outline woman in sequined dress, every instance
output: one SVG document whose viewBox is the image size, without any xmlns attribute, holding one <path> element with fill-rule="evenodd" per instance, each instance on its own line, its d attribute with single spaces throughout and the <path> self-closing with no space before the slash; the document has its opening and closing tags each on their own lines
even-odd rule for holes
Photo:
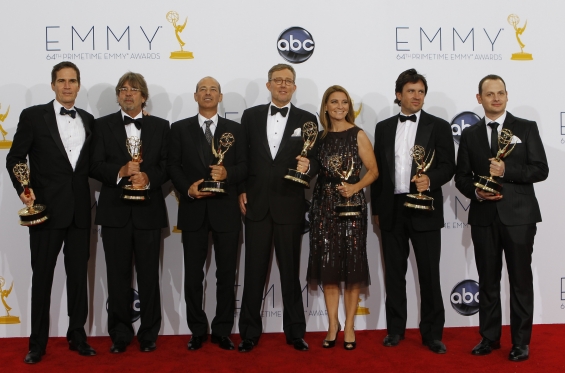
<svg viewBox="0 0 565 373">
<path fill-rule="evenodd" d="M 322 100 L 320 121 L 324 129 L 320 137 L 318 160 L 321 166 L 314 192 L 310 212 L 310 251 L 307 278 L 311 284 L 322 284 L 329 322 L 329 329 L 323 344 L 324 348 L 334 347 L 341 326 L 338 319 L 338 309 L 341 283 L 345 284 L 344 297 L 346 316 L 344 331 L 344 349 L 351 350 L 355 348 L 354 319 L 361 287 L 370 284 L 366 247 L 367 227 L 367 206 L 363 189 L 377 179 L 378 171 L 372 145 L 365 132 L 354 124 L 354 112 L 350 96 L 344 88 L 336 85 L 327 89 Z M 344 202 L 346 198 L 350 198 L 351 202 L 363 205 L 361 216 L 343 218 L 334 213 L 335 206 Z M 353 172 L 347 182 L 342 182 L 329 165 L 329 158 L 337 155 L 342 162 L 341 170 L 345 171 L 353 165 Z M 360 180 L 360 172 L 363 165 L 368 171 Z"/>
</svg>

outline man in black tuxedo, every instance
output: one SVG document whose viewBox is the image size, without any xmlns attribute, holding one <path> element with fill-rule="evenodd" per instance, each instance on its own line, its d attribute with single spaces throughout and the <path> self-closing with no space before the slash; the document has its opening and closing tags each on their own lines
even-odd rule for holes
<svg viewBox="0 0 565 373">
<path fill-rule="evenodd" d="M 148 352 L 156 349 L 156 340 L 161 326 L 161 314 L 159 276 L 161 229 L 168 226 L 166 208 L 161 187 L 168 179 L 166 168 L 169 122 L 154 116 L 143 116 L 142 111 L 149 96 L 147 85 L 141 74 L 129 72 L 121 77 L 115 89 L 121 110 L 96 120 L 93 143 L 91 176 L 102 183 L 97 208 L 95 223 L 102 226 L 102 240 L 105 254 L 108 288 L 108 329 L 113 342 L 110 351 L 114 353 L 124 352 L 134 336 L 130 310 L 131 303 L 132 259 L 135 259 L 140 306 L 141 323 L 137 335 L 141 351 Z M 120 198 L 123 186 L 129 184 L 138 187 L 147 187 L 149 198 L 144 200 L 127 200 Z M 126 139 L 131 137 L 141 138 L 142 162 L 134 162 L 126 147 Z"/>
<path fill-rule="evenodd" d="M 208 236 L 212 231 L 216 266 L 216 314 L 211 325 L 212 343 L 218 343 L 220 348 L 233 351 L 234 347 L 230 337 L 234 322 L 235 300 L 235 281 L 241 217 L 238 202 L 237 184 L 243 181 L 247 175 L 245 159 L 246 138 L 241 125 L 218 116 L 218 105 L 222 99 L 220 84 L 213 77 L 205 77 L 198 82 L 194 96 L 200 112 L 195 116 L 172 124 L 167 169 L 172 181 L 180 196 L 177 227 L 182 230 L 185 274 L 184 286 L 188 325 L 192 333 L 188 346 L 189 351 L 200 349 L 207 338 L 208 322 L 205 312 L 202 308 L 203 294 L 204 267 L 208 251 Z M 225 182 L 227 194 L 206 192 L 199 191 L 199 186 L 206 178 Z M 235 141 L 227 150 L 218 146 L 221 136 L 229 133 L 233 134 Z M 218 165 L 212 151 L 212 141 L 216 150 L 226 151 L 222 164 Z"/>
<path fill-rule="evenodd" d="M 319 168 L 316 158 L 316 146 L 308 153 L 308 157 L 299 157 L 304 143 L 300 133 L 304 123 L 311 121 L 317 123 L 315 116 L 292 105 L 290 101 L 296 88 L 295 81 L 296 73 L 291 65 L 279 64 L 269 69 L 267 87 L 271 94 L 271 103 L 254 107 L 243 111 L 242 122 L 247 138 L 247 159 L 248 177 L 241 189 L 239 199 L 241 211 L 245 216 L 245 266 L 244 287 L 239 324 L 242 341 L 238 347 L 241 352 L 251 351 L 258 342 L 262 332 L 261 307 L 273 241 L 280 273 L 280 279 L 283 297 L 283 328 L 287 342 L 303 352 L 309 349 L 303 338 L 306 327 L 299 276 L 300 266 L 300 247 L 304 224 L 305 208 L 304 188 L 301 184 L 283 179 L 289 168 L 315 175 Z"/>
<path fill-rule="evenodd" d="M 400 74 L 396 82 L 396 102 L 401 108 L 401 113 L 378 123 L 375 130 L 375 154 L 380 175 L 371 188 L 373 221 L 380 227 L 385 268 L 387 335 L 382 343 L 388 347 L 396 346 L 404 338 L 407 316 L 406 281 L 407 261 L 409 254 L 409 242 L 411 240 L 417 264 L 421 298 L 421 320 L 419 325 L 423 344 L 436 353 L 446 353 L 446 346 L 441 342 L 445 318 L 440 281 L 441 230 L 444 225 L 442 186 L 451 180 L 455 170 L 455 154 L 450 125 L 444 120 L 429 114 L 422 110 L 428 88 L 426 79 L 414 69 L 409 69 Z M 421 192 L 433 198 L 433 210 L 413 209 L 403 205 L 410 199 L 406 194 Z M 410 155 L 414 145 L 422 146 L 426 152 L 425 161 L 433 159 L 429 169 L 419 178 L 416 174 L 416 164 Z"/>
<path fill-rule="evenodd" d="M 67 304 L 69 319 L 67 337 L 70 349 L 78 351 L 80 355 L 91 356 L 97 354 L 86 342 L 85 324 L 88 312 L 87 285 L 87 270 L 90 251 L 91 203 L 88 177 L 89 167 L 89 150 L 91 139 L 91 130 L 94 120 L 92 115 L 73 106 L 80 88 L 80 71 L 72 62 L 61 62 L 53 67 L 51 75 L 51 86 L 56 99 L 44 105 L 33 106 L 22 111 L 12 146 L 6 158 L 6 165 L 14 186 L 22 202 L 28 206 L 35 202 L 46 205 L 49 218 L 44 223 L 29 227 L 32 271 L 31 324 L 32 330 L 29 343 L 29 351 L 24 361 L 31 364 L 39 362 L 45 353 L 49 332 L 49 317 L 52 283 L 58 255 L 63 245 L 64 260 L 67 277 Z M 13 174 L 13 167 L 19 163 L 27 163 L 28 156 L 30 165 L 30 196 L 25 196 L 23 188 Z"/>
<path fill-rule="evenodd" d="M 522 361 L 528 359 L 533 319 L 533 280 L 531 266 L 534 239 L 536 232 L 536 223 L 541 221 L 541 214 L 532 183 L 544 181 L 548 176 L 549 169 L 542 141 L 535 122 L 515 117 L 506 110 L 508 96 L 504 80 L 496 75 L 488 75 L 479 82 L 477 101 L 484 107 L 485 117 L 475 125 L 463 131 L 459 147 L 455 180 L 457 189 L 471 201 L 468 220 L 470 225 L 479 280 L 479 317 L 481 342 L 471 350 L 473 355 L 485 355 L 500 347 L 502 316 L 501 312 L 500 285 L 503 250 L 505 255 L 510 285 L 510 320 L 513 346 L 509 355 L 510 361 Z M 493 175 L 503 187 L 500 194 L 474 187 L 474 175 Z M 498 135 L 502 129 L 510 130 L 513 135 L 510 146 L 514 150 L 500 161 L 495 160 L 498 149 Z"/>
</svg>

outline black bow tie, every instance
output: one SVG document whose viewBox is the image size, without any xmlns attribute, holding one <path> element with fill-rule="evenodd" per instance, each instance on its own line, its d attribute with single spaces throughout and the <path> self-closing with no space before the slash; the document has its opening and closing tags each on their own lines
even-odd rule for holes
<svg viewBox="0 0 565 373">
<path fill-rule="evenodd" d="M 61 115 L 68 115 L 75 119 L 76 116 L 76 111 L 74 110 L 68 110 L 64 107 L 61 107 L 60 114 Z"/>
<path fill-rule="evenodd" d="M 280 113 L 283 117 L 286 117 L 287 114 L 289 109 L 288 107 L 280 108 L 279 108 L 275 106 L 271 106 L 271 116 L 274 115 L 276 115 L 276 113 Z"/>
<path fill-rule="evenodd" d="M 135 127 L 139 130 L 141 130 L 142 123 L 141 119 L 134 119 L 128 116 L 124 116 L 123 122 L 124 120 L 124 125 L 127 125 L 131 123 L 134 123 Z"/>
<path fill-rule="evenodd" d="M 413 114 L 409 116 L 399 115 L 399 118 L 401 122 L 406 122 L 404 121 L 409 120 L 413 122 L 416 122 L 417 118 L 415 114 Z"/>
</svg>

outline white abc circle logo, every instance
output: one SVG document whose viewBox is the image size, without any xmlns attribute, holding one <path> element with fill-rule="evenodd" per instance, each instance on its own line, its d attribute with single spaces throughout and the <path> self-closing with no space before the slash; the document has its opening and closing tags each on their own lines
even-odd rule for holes
<svg viewBox="0 0 565 373">
<path fill-rule="evenodd" d="M 450 297 L 451 304 L 455 311 L 464 316 L 470 316 L 476 314 L 479 310 L 479 284 L 473 280 L 463 280 L 456 285 L 452 290 Z"/>
<path fill-rule="evenodd" d="M 314 52 L 315 44 L 312 36 L 306 29 L 299 27 L 292 27 L 283 31 L 279 36 L 277 43 L 277 49 L 280 55 L 287 61 L 293 63 L 300 63 L 304 62 L 310 58 Z"/>
</svg>

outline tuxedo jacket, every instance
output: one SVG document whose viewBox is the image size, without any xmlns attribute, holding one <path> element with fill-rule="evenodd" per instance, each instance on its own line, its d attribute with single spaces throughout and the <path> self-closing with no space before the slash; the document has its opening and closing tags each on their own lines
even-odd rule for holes
<svg viewBox="0 0 565 373">
<path fill-rule="evenodd" d="M 426 231 L 438 229 L 444 227 L 442 185 L 450 181 L 455 171 L 455 150 L 450 126 L 447 121 L 429 114 L 422 110 L 418 124 L 414 145 L 419 145 L 425 148 L 426 158 L 435 150 L 435 155 L 429 169 L 424 173 L 430 178 L 430 190 L 423 193 L 434 198 L 433 205 L 435 209 L 431 211 L 406 208 L 410 215 L 413 228 L 418 231 Z M 393 217 L 395 178 L 395 140 L 398 121 L 398 114 L 378 123 L 375 130 L 375 137 L 374 150 L 379 171 L 379 178 L 372 184 L 371 191 L 372 215 L 379 215 L 380 228 L 386 230 L 392 230 Z M 416 162 L 412 162 L 411 178 L 416 174 L 417 170 Z M 414 194 L 418 193 L 414 183 L 410 182 L 410 193 Z"/>
<path fill-rule="evenodd" d="M 213 140 L 216 147 L 222 134 L 227 133 L 233 134 L 235 140 L 233 144 L 224 154 L 223 165 L 226 169 L 228 177 L 225 181 L 228 194 L 215 194 L 214 196 L 200 199 L 195 199 L 188 197 L 188 190 L 193 183 L 201 179 L 210 180 L 210 168 L 213 158 L 211 149 L 198 122 L 198 115 L 173 123 L 171 127 L 167 170 L 175 188 L 179 191 L 180 196 L 177 227 L 184 231 L 196 231 L 203 225 L 206 214 L 213 229 L 218 232 L 238 231 L 241 226 L 241 216 L 238 201 L 238 194 L 237 185 L 247 177 L 247 168 L 245 160 L 246 144 L 246 138 L 242 127 L 239 123 L 219 117 Z"/>
<path fill-rule="evenodd" d="M 131 217 L 134 226 L 139 229 L 160 229 L 168 226 L 166 207 L 161 186 L 168 180 L 166 169 L 169 124 L 166 120 L 153 116 L 143 116 L 141 133 L 142 160 L 139 170 L 146 173 L 150 181 L 149 199 L 144 201 L 131 201 L 120 198 L 122 191 L 122 186 L 129 184 L 128 177 L 123 177 L 118 185 L 117 181 L 120 168 L 132 159 L 126 147 L 127 136 L 121 112 L 117 112 L 95 120 L 91 160 L 91 177 L 100 181 L 102 185 L 98 201 L 95 224 L 110 227 L 124 227 Z"/>
<path fill-rule="evenodd" d="M 90 228 L 91 220 L 91 198 L 88 178 L 89 170 L 89 150 L 92 137 L 93 116 L 82 109 L 75 108 L 83 123 L 85 132 L 85 140 L 74 171 L 65 151 L 57 125 L 55 109 L 52 101 L 44 105 L 33 106 L 22 111 L 14 138 L 12 146 L 6 158 L 6 165 L 13 184 L 19 197 L 24 190 L 13 174 L 13 167 L 18 163 L 26 163 L 29 156 L 30 180 L 30 185 L 36 197 L 35 204 L 46 204 L 49 220 L 31 229 L 62 229 L 70 226 L 74 219 L 75 225 L 80 228 Z"/>
<path fill-rule="evenodd" d="M 503 185 L 502 191 L 503 197 L 500 201 L 479 201 L 476 196 L 473 176 L 489 176 L 490 161 L 492 157 L 484 117 L 475 125 L 467 128 L 462 132 L 458 153 L 455 180 L 457 189 L 464 195 L 471 200 L 468 223 L 472 225 L 487 226 L 492 223 L 497 212 L 502 223 L 506 225 L 520 225 L 541 222 L 541 215 L 534 189 L 533 183 L 545 180 L 548 176 L 549 170 L 545 152 L 536 122 L 518 118 L 507 112 L 506 118 L 503 124 L 503 128 L 510 130 L 519 140 L 509 155 L 503 159 L 505 166 L 504 176 L 495 180 Z"/>
<path fill-rule="evenodd" d="M 252 107 L 244 111 L 241 122 L 247 135 L 247 157 L 248 177 L 239 192 L 247 192 L 246 218 L 255 221 L 263 220 L 269 210 L 275 224 L 295 224 L 303 222 L 306 209 L 304 187 L 299 183 L 284 179 L 288 169 L 296 169 L 297 165 L 296 157 L 301 153 L 304 144 L 302 136 L 292 136 L 296 129 L 303 127 L 304 123 L 311 121 L 317 124 L 317 119 L 313 114 L 298 108 L 291 104 L 286 125 L 279 149 L 273 160 L 267 137 L 267 120 L 270 104 Z M 313 176 L 317 174 L 319 167 L 317 160 L 317 141 L 313 148 L 308 152 L 307 157 L 310 161 L 309 175 Z"/>
</svg>

